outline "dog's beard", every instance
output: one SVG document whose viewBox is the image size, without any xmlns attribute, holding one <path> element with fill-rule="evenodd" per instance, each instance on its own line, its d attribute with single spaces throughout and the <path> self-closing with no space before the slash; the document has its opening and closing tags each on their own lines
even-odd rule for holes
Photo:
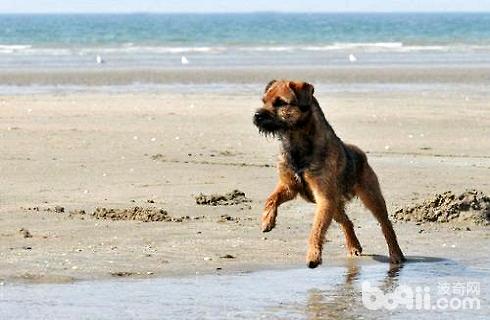
<svg viewBox="0 0 490 320">
<path fill-rule="evenodd" d="M 261 134 L 267 138 L 276 138 L 281 137 L 284 130 L 272 130 L 266 129 L 259 127 L 259 133 Z"/>
<path fill-rule="evenodd" d="M 286 130 L 287 130 L 287 126 L 286 125 L 281 123 L 277 123 L 276 121 L 266 121 L 259 124 L 260 123 L 255 123 L 258 129 L 260 134 L 264 135 L 266 137 L 273 137 L 271 138 L 281 137 Z"/>
</svg>

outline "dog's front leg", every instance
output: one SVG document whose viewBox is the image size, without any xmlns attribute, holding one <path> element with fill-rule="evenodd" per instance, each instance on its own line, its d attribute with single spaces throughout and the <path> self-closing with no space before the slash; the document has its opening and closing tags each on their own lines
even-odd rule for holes
<svg viewBox="0 0 490 320">
<path fill-rule="evenodd" d="M 325 239 L 326 232 L 333 218 L 339 209 L 338 198 L 334 187 L 335 183 L 318 177 L 305 175 L 305 179 L 313 193 L 316 203 L 316 207 L 313 224 L 310 233 L 308 244 L 308 249 L 306 258 L 307 266 L 310 268 L 315 268 L 322 263 L 322 250 Z"/>
<path fill-rule="evenodd" d="M 297 194 L 297 190 L 294 188 L 282 182 L 279 182 L 276 188 L 266 201 L 264 211 L 261 218 L 262 222 L 262 232 L 268 232 L 274 228 L 275 226 L 278 209 L 278 206 L 287 201 L 291 200 L 295 198 Z"/>
<path fill-rule="evenodd" d="M 323 198 L 319 199 L 317 197 L 316 202 L 316 208 L 313 225 L 310 233 L 308 245 L 308 250 L 306 259 L 307 261 L 307 266 L 310 268 L 315 268 L 322 263 L 322 250 L 325 239 L 325 235 L 335 213 L 336 207 L 333 202 L 327 199 Z"/>
</svg>

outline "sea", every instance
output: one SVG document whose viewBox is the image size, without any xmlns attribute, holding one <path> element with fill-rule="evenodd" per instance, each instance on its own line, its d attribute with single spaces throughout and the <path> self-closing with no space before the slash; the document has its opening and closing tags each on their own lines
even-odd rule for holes
<svg viewBox="0 0 490 320">
<path fill-rule="evenodd" d="M 306 68 L 375 67 L 471 67 L 490 66 L 490 13 L 284 13 L 262 12 L 241 14 L 17 14 L 0 14 L 0 85 L 54 85 L 57 80 L 49 80 L 45 77 L 23 82 L 9 75 L 18 72 L 48 72 L 104 70 L 193 70 L 197 69 L 230 70 L 245 68 Z M 133 73 L 123 84 L 135 83 L 148 85 L 161 80 L 152 80 Z M 69 81 L 65 85 L 79 85 L 74 81 Z M 111 86 L 111 79 L 101 83 Z"/>
</svg>

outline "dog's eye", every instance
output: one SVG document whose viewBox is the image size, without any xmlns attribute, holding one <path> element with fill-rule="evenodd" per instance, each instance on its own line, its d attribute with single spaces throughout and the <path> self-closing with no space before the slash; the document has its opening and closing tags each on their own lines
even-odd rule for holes
<svg viewBox="0 0 490 320">
<path fill-rule="evenodd" d="M 273 102 L 273 106 L 277 108 L 283 106 L 287 105 L 288 103 L 281 99 L 276 99 L 274 103 Z"/>
</svg>

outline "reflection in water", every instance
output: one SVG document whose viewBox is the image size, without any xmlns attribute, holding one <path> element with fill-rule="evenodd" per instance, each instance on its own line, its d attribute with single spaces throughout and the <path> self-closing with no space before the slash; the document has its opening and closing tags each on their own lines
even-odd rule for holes
<svg viewBox="0 0 490 320">
<path fill-rule="evenodd" d="M 323 292 L 317 289 L 312 289 L 308 290 L 307 295 L 306 315 L 308 319 L 313 320 L 339 318 L 347 319 L 351 318 L 351 307 L 360 301 L 358 292 L 354 288 L 353 281 L 357 279 L 361 268 L 355 262 L 350 261 L 347 266 L 344 276 L 344 282 L 337 285 L 331 290 L 328 292 Z"/>
<path fill-rule="evenodd" d="M 328 291 L 324 291 L 314 288 L 307 291 L 307 300 L 305 313 L 308 320 L 333 319 L 359 319 L 360 309 L 365 309 L 362 304 L 361 293 L 360 286 L 355 286 L 356 282 L 359 278 L 361 268 L 358 261 L 350 260 L 347 263 L 344 275 L 344 281 L 338 284 Z M 393 290 L 397 285 L 399 275 L 403 265 L 390 265 L 380 287 L 384 292 Z"/>
<path fill-rule="evenodd" d="M 324 266 L 313 271 L 306 268 L 258 272 L 128 281 L 91 281 L 52 285 L 38 285 L 7 284 L 0 287 L 0 318 L 4 319 L 136 319 L 306 319 L 310 320 L 331 319 L 445 319 L 449 318 L 466 319 L 488 319 L 487 313 L 490 293 L 489 271 L 470 271 L 466 265 L 449 260 L 413 256 L 403 267 L 391 266 L 383 261 L 384 257 L 373 256 L 356 259 L 346 259 L 343 266 Z M 477 281 L 481 287 L 481 309 L 456 311 L 450 310 L 409 310 L 403 306 L 391 311 L 383 309 L 373 311 L 363 307 L 361 290 L 364 280 L 383 292 L 393 292 L 399 285 L 418 286 L 434 286 L 439 282 L 458 282 Z"/>
</svg>

